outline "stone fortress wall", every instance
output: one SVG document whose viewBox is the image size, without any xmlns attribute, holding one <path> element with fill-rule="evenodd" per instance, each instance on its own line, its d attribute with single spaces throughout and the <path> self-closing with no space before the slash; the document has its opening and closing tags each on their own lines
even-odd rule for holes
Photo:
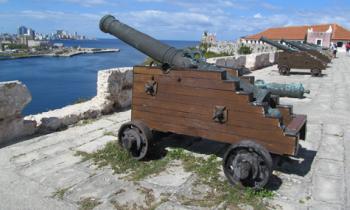
<svg viewBox="0 0 350 210">
<path fill-rule="evenodd" d="M 265 53 L 274 52 L 278 49 L 268 44 L 262 42 L 250 43 L 238 41 L 237 42 L 223 41 L 219 41 L 221 42 L 217 42 L 211 46 L 208 50 L 208 51 L 220 54 L 221 53 L 227 53 L 233 55 L 239 55 L 239 50 L 242 45 L 249 47 L 252 51 L 253 54 L 258 53 Z"/>
<path fill-rule="evenodd" d="M 132 67 L 120 68 L 98 71 L 97 95 L 90 100 L 82 103 L 67 106 L 63 108 L 42 113 L 23 117 L 21 113 L 24 108 L 31 100 L 31 96 L 27 87 L 19 81 L 0 82 L 0 144 L 35 134 L 41 134 L 58 131 L 66 128 L 77 123 L 82 120 L 92 119 L 107 114 L 130 107 L 132 92 Z M 275 53 L 255 53 L 250 55 L 234 56 L 218 58 L 208 59 L 208 62 L 223 66 L 235 68 L 242 68 L 254 70 L 275 64 Z"/>
</svg>

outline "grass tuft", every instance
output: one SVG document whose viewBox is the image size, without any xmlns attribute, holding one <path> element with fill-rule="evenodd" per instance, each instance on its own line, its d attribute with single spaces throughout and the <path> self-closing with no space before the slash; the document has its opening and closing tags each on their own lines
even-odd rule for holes
<svg viewBox="0 0 350 210">
<path fill-rule="evenodd" d="M 57 198 L 61 200 L 63 200 L 65 193 L 71 188 L 69 187 L 67 188 L 62 188 L 58 189 L 52 194 L 52 198 Z"/>
<path fill-rule="evenodd" d="M 78 202 L 79 206 L 79 210 L 92 210 L 97 206 L 101 204 L 101 203 L 98 199 L 89 197 L 90 198 L 86 198 Z"/>
<path fill-rule="evenodd" d="M 143 162 L 135 160 L 131 157 L 126 150 L 122 149 L 120 145 L 115 142 L 109 142 L 103 149 L 99 150 L 94 153 L 88 153 L 80 151 L 76 152 L 76 156 L 82 156 L 84 161 L 91 160 L 100 168 L 109 165 L 113 170 L 115 174 L 131 173 L 127 176 L 130 180 L 137 181 L 142 179 L 150 175 L 159 173 L 165 169 L 170 159 L 168 158 L 163 158 L 163 159 L 146 162 Z"/>
</svg>

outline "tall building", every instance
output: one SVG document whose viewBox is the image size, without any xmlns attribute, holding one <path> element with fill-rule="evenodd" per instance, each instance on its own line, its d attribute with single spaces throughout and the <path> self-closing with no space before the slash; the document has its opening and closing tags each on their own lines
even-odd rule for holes
<svg viewBox="0 0 350 210">
<path fill-rule="evenodd" d="M 35 31 L 33 29 L 29 28 L 28 27 L 27 34 L 25 34 L 31 38 L 31 39 L 35 39 Z"/>
<path fill-rule="evenodd" d="M 18 29 L 18 36 L 26 36 L 31 39 L 35 39 L 35 31 L 33 29 L 25 27 L 26 26 L 20 26 Z"/>
<path fill-rule="evenodd" d="M 18 34 L 17 32 L 18 36 L 22 36 L 27 34 L 28 28 L 24 26 L 20 26 L 18 29 Z"/>
</svg>

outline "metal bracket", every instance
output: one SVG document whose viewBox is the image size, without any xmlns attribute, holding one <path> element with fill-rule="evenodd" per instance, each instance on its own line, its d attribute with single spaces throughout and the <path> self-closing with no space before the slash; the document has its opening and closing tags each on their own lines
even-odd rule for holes
<svg viewBox="0 0 350 210">
<path fill-rule="evenodd" d="M 147 94 L 153 96 L 155 96 L 157 92 L 157 82 L 153 80 L 151 80 L 146 83 L 144 88 L 145 88 L 146 95 Z"/>
<path fill-rule="evenodd" d="M 213 113 L 213 117 L 212 119 L 216 122 L 220 123 L 224 123 L 227 122 L 228 118 L 228 111 L 225 106 L 215 106 Z"/>
</svg>

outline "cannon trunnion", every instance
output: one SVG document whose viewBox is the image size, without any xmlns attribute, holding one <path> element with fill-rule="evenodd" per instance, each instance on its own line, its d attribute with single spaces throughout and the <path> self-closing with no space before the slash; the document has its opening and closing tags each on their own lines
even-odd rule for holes
<svg viewBox="0 0 350 210">
<path fill-rule="evenodd" d="M 306 137 L 306 115 L 295 115 L 291 106 L 279 105 L 279 96 L 273 94 L 269 87 L 263 88 L 259 85 L 255 85 L 254 77 L 239 77 L 234 70 L 211 65 L 201 59 L 197 59 L 184 50 L 179 50 L 165 44 L 116 20 L 113 16 L 107 15 L 101 19 L 100 26 L 101 30 L 115 36 L 161 63 L 160 67 L 148 66 L 134 66 L 133 74 L 132 111 L 131 121 L 121 126 L 118 133 L 119 144 L 129 152 L 131 156 L 138 160 L 145 159 L 154 139 L 154 132 L 169 132 L 202 138 L 225 143 L 229 145 L 223 159 L 223 171 L 231 184 L 251 187 L 256 189 L 264 187 L 268 181 L 273 169 L 271 154 L 297 156 L 299 146 L 298 141 Z"/>
</svg>

